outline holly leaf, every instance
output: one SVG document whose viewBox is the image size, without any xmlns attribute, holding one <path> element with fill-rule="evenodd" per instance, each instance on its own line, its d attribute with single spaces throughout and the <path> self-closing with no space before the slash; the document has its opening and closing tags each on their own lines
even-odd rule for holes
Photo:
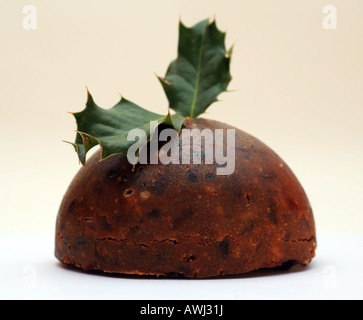
<svg viewBox="0 0 363 320">
<path fill-rule="evenodd" d="M 127 155 L 128 150 L 136 142 L 127 140 L 132 129 L 141 129 L 146 135 L 145 144 L 151 140 L 155 128 L 150 127 L 151 122 L 156 123 L 155 127 L 161 124 L 165 124 L 175 128 L 179 133 L 186 118 L 195 118 L 204 112 L 212 103 L 216 101 L 219 94 L 226 91 L 231 78 L 229 70 L 232 50 L 226 51 L 225 46 L 225 33 L 218 30 L 215 21 L 205 20 L 188 29 L 180 21 L 178 56 L 170 65 L 164 78 L 159 78 L 169 101 L 169 108 L 175 110 L 177 114 L 162 115 L 148 111 L 126 99 L 122 98 L 113 108 L 107 110 L 97 106 L 89 92 L 86 107 L 83 111 L 73 114 L 77 123 L 77 133 L 75 142 L 71 143 L 74 147 L 82 164 L 86 165 L 86 155 L 93 147 L 100 145 L 102 152 L 101 161 L 115 154 L 122 154 Z"/>
<path fill-rule="evenodd" d="M 178 57 L 170 65 L 164 78 L 159 78 L 169 101 L 169 107 L 182 116 L 194 118 L 205 112 L 206 110 L 213 102 L 218 101 L 217 96 L 226 90 L 231 80 L 230 69 L 230 62 L 232 50 L 226 51 L 225 44 L 225 33 L 218 30 L 215 20 L 209 24 L 209 20 L 205 20 L 188 29 L 180 21 L 179 35 Z"/>
<path fill-rule="evenodd" d="M 89 91 L 86 107 L 83 111 L 76 113 L 72 113 L 76 119 L 77 127 L 77 133 L 75 142 L 71 143 L 74 147 L 78 155 L 80 161 L 84 166 L 86 163 L 86 153 L 99 144 L 102 150 L 101 161 L 115 154 L 122 154 L 126 155 L 129 148 L 136 141 L 128 141 L 128 135 L 131 130 L 136 129 L 142 129 L 145 133 L 149 142 L 155 128 L 150 127 L 150 122 L 155 122 L 157 126 L 161 124 L 171 125 L 179 133 L 185 118 L 176 114 L 171 116 L 170 112 L 165 116 L 148 111 L 126 99 L 122 98 L 115 106 L 110 109 L 104 109 L 96 105 Z"/>
</svg>

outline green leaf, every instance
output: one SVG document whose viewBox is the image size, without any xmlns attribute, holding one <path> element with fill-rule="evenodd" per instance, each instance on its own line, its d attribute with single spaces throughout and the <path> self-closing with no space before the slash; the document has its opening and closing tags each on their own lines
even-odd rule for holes
<svg viewBox="0 0 363 320">
<path fill-rule="evenodd" d="M 147 135 L 148 142 L 153 134 L 150 127 L 150 122 L 155 121 L 157 125 L 164 124 L 172 126 L 179 132 L 186 118 L 176 114 L 171 116 L 170 111 L 167 116 L 148 111 L 122 97 L 120 102 L 110 109 L 104 109 L 97 106 L 89 92 L 86 107 L 83 111 L 77 113 L 73 113 L 77 123 L 77 133 L 75 143 L 71 143 L 75 148 L 81 163 L 85 165 L 87 152 L 99 144 L 102 150 L 102 160 L 107 158 L 115 154 L 122 154 L 126 155 L 129 147 L 135 143 L 134 141 L 128 141 L 127 138 L 129 132 L 134 129 L 143 129 Z"/>
<path fill-rule="evenodd" d="M 161 115 L 146 110 L 128 100 L 123 98 L 112 108 L 107 110 L 97 106 L 89 92 L 86 107 L 82 112 L 72 113 L 76 119 L 77 125 L 77 133 L 75 142 L 71 143 L 74 147 L 81 163 L 85 166 L 87 153 L 95 146 L 100 145 L 102 152 L 101 160 L 116 154 L 122 154 L 126 155 L 129 149 L 136 141 L 127 141 L 128 134 L 134 129 L 142 129 L 147 134 L 145 143 L 151 139 L 154 129 L 150 127 L 150 122 L 154 121 L 156 125 L 165 124 L 175 128 L 179 132 L 187 117 L 195 118 L 204 112 L 212 103 L 216 101 L 219 94 L 227 90 L 228 85 L 231 80 L 231 76 L 229 71 L 232 48 L 226 52 L 225 43 L 225 33 L 218 30 L 215 21 L 205 20 L 188 29 L 180 21 L 178 56 L 176 60 L 171 63 L 165 77 L 159 79 L 169 100 L 169 108 L 175 110 L 176 114 Z"/>
<path fill-rule="evenodd" d="M 179 36 L 178 57 L 170 65 L 164 79 L 159 78 L 169 101 L 169 107 L 182 116 L 194 118 L 205 112 L 205 111 L 212 103 L 216 101 L 219 94 L 227 90 L 228 85 L 231 80 L 230 69 L 230 62 L 232 49 L 226 51 L 225 44 L 225 33 L 218 30 L 215 21 L 209 23 L 209 20 L 205 20 L 188 29 L 180 22 Z"/>
</svg>

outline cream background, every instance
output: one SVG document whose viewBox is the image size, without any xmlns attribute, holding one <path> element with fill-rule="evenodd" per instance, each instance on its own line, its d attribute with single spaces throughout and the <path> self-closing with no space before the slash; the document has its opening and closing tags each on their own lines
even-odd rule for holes
<svg viewBox="0 0 363 320">
<path fill-rule="evenodd" d="M 234 91 L 220 96 L 223 101 L 212 105 L 205 116 L 231 124 L 259 138 L 276 151 L 291 167 L 305 188 L 314 209 L 318 232 L 363 232 L 363 92 L 362 88 L 363 64 L 363 4 L 361 0 L 260 0 L 256 1 L 226 0 L 152 0 L 78 0 L 74 1 L 38 0 L 2 0 L 0 4 L 0 128 L 1 146 L 0 169 L 0 233 L 35 232 L 53 232 L 58 208 L 67 187 L 80 166 L 72 147 L 61 141 L 74 139 L 75 121 L 67 112 L 82 110 L 86 101 L 86 84 L 98 104 L 106 108 L 112 107 L 119 99 L 119 93 L 138 104 L 156 112 L 166 112 L 167 100 L 154 74 L 164 75 L 169 62 L 176 57 L 179 17 L 189 26 L 207 17 L 216 17 L 218 26 L 227 32 L 227 45 L 235 45 L 232 66 L 233 80 L 229 88 Z M 329 4 L 336 5 L 338 12 L 338 29 L 328 31 L 322 28 L 323 7 Z M 23 7 L 29 3 L 37 7 L 37 30 L 23 30 Z"/>
</svg>

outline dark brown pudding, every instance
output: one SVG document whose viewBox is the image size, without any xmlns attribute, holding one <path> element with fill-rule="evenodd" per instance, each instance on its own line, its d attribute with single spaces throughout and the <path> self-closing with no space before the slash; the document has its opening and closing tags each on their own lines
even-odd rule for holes
<svg viewBox="0 0 363 320">
<path fill-rule="evenodd" d="M 116 155 L 99 163 L 100 151 L 94 155 L 75 177 L 65 195 L 57 217 L 55 254 L 60 261 L 86 270 L 99 270 L 110 273 L 195 278 L 216 277 L 241 274 L 262 268 L 273 268 L 289 264 L 306 265 L 313 259 L 316 246 L 315 226 L 311 207 L 302 186 L 289 168 L 278 155 L 263 143 L 245 132 L 236 129 L 236 153 L 235 172 L 229 176 L 216 175 L 216 164 L 164 165 L 137 165 L 134 171 L 124 155 Z M 228 129 L 233 127 L 214 121 L 201 118 L 185 122 L 184 126 L 192 128 Z"/>
</svg>

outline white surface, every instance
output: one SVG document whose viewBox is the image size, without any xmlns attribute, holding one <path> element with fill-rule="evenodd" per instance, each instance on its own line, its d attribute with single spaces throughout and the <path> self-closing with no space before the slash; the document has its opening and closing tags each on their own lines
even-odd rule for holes
<svg viewBox="0 0 363 320">
<path fill-rule="evenodd" d="M 334 299 L 363 299 L 363 258 L 362 254 L 363 240 L 363 235 L 321 235 L 318 239 L 318 247 L 317 256 L 309 266 L 304 268 L 294 268 L 287 272 L 275 271 L 260 271 L 238 278 L 206 280 L 182 280 L 129 278 L 86 273 L 64 267 L 53 257 L 54 243 L 52 234 L 41 235 L 0 235 L 0 299 L 144 299 L 171 299 L 175 300 L 184 299 Z"/>
</svg>

